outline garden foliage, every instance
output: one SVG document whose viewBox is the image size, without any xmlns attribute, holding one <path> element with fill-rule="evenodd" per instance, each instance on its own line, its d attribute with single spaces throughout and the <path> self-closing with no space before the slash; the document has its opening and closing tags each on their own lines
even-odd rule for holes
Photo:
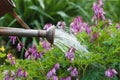
<svg viewBox="0 0 120 80">
<path fill-rule="evenodd" d="M 44 39 L 40 38 L 39 40 L 35 38 L 33 38 L 33 43 L 26 43 L 27 38 L 25 38 L 19 39 L 18 37 L 14 36 L 9 36 L 10 40 L 7 42 L 8 46 L 1 46 L 0 51 L 0 80 L 34 80 L 110 80 L 108 79 L 115 80 L 119 80 L 120 78 L 120 34 L 120 23 L 115 23 L 111 21 L 105 15 L 109 16 L 108 17 L 113 19 L 113 16 L 108 15 L 101 9 L 104 9 L 106 2 L 103 8 L 102 0 L 99 0 L 93 6 L 94 7 L 90 9 L 91 13 L 93 8 L 93 16 L 90 15 L 80 6 L 76 3 L 79 0 L 66 0 L 64 4 L 60 5 L 65 0 L 61 0 L 57 2 L 52 0 L 49 0 L 44 3 L 44 0 L 15 0 L 16 6 L 17 4 L 18 13 L 20 13 L 21 17 L 28 23 L 31 28 L 34 28 L 34 26 L 39 29 L 39 28 L 43 28 L 46 22 L 50 22 L 55 24 L 55 23 L 61 19 L 63 19 L 66 23 L 65 27 L 65 31 L 76 36 L 76 37 L 81 44 L 86 46 L 86 47 L 89 52 L 88 53 L 84 53 L 75 50 L 74 46 L 69 47 L 67 52 L 62 52 L 59 48 L 54 45 L 51 47 L 50 43 L 49 43 Z M 0 18 L 1 21 L 7 20 L 4 22 L 0 22 L 0 25 L 5 25 L 9 26 L 16 25 L 16 20 L 12 20 L 12 18 L 7 15 L 4 17 Z M 81 13 L 77 14 L 75 18 L 74 19 L 69 16 L 75 16 L 71 13 L 71 9 L 76 11 L 72 11 L 74 14 L 80 11 L 85 14 L 82 18 Z M 92 16 L 94 17 L 93 22 L 92 21 Z M 11 23 L 10 24 L 6 23 L 7 21 Z M 85 3 L 86 2 L 82 1 L 81 2 L 85 4 Z M 58 4 L 54 5 L 52 5 L 56 3 Z M 82 54 L 82 57 L 79 56 Z M 89 23 L 86 22 L 89 21 Z M 66 27 L 69 26 L 71 27 Z M 20 56 L 22 57 L 17 57 Z"/>
</svg>

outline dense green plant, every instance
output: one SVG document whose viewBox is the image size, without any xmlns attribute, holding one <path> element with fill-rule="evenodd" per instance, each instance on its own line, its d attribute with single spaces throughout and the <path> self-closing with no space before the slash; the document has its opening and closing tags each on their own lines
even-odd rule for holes
<svg viewBox="0 0 120 80">
<path fill-rule="evenodd" d="M 73 61 L 71 63 L 68 57 L 66 57 L 65 53 L 62 52 L 58 47 L 54 46 L 50 49 L 46 51 L 42 45 L 42 42 L 37 42 L 35 38 L 33 39 L 33 43 L 37 44 L 36 45 L 37 51 L 39 52 L 43 52 L 44 54 L 39 58 L 35 58 L 35 60 L 33 55 L 29 61 L 28 56 L 29 55 L 25 56 L 24 55 L 24 51 L 33 51 L 29 49 L 31 48 L 25 48 L 26 46 L 22 50 L 21 58 L 24 56 L 24 59 L 20 59 L 17 58 L 19 52 L 15 51 L 16 45 L 12 46 L 15 47 L 14 49 L 10 50 L 12 49 L 8 46 L 10 43 L 9 41 L 5 51 L 4 53 L 4 47 L 0 47 L 0 60 L 3 62 L 0 62 L 0 79 L 3 80 L 6 75 L 5 69 L 9 71 L 9 75 L 13 77 L 11 72 L 14 71 L 14 77 L 18 80 L 46 80 L 47 78 L 46 76 L 48 72 L 52 69 L 56 63 L 60 63 L 59 69 L 57 69 L 56 74 L 57 75 L 59 79 L 65 77 L 70 76 L 71 73 L 67 70 L 70 66 L 77 68 L 78 72 L 78 78 L 82 80 L 108 80 L 110 79 L 105 77 L 105 71 L 108 69 L 114 69 L 119 73 L 112 78 L 111 79 L 115 80 L 119 80 L 120 76 L 120 57 L 119 59 L 120 53 L 120 38 L 119 33 L 120 35 L 120 28 L 117 28 L 118 24 L 114 23 L 110 24 L 110 23 L 107 19 L 103 21 L 99 20 L 94 26 L 89 26 L 92 30 L 92 32 L 88 35 L 85 30 L 75 35 L 80 42 L 81 44 L 86 45 L 87 48 L 89 52 L 90 53 L 86 54 L 81 52 L 75 51 L 75 57 Z M 58 21 L 63 19 L 67 24 L 69 27 L 69 24 L 74 16 L 78 15 L 82 15 L 85 20 L 85 21 L 89 21 L 91 24 L 91 17 L 93 13 L 87 14 L 91 11 L 90 7 L 86 6 L 85 5 L 85 9 L 82 7 L 86 4 L 92 6 L 92 1 L 87 1 L 90 3 L 86 3 L 86 1 L 82 1 L 78 2 L 78 0 L 69 0 L 63 1 L 65 0 L 56 1 L 50 0 L 46 1 L 40 0 L 15 0 L 15 1 L 17 8 L 16 10 L 25 21 L 32 28 L 41 28 L 43 27 L 45 23 L 50 22 L 56 24 L 57 22 Z M 8 15 L 4 17 L 0 18 L 1 20 L 0 25 L 9 26 L 18 25 L 15 20 Z M 18 69 L 22 67 L 22 71 L 27 71 L 28 74 L 24 73 L 24 76 L 18 76 Z M 120 20 L 116 17 L 116 14 L 112 15 L 106 13 L 106 14 L 109 18 L 116 19 L 113 21 L 118 21 Z M 26 42 L 26 38 L 22 38 L 21 42 L 25 43 Z M 109 2 L 105 1 L 105 4 L 109 4 L 110 7 L 111 2 Z M 94 33 L 96 38 L 93 39 L 93 38 Z M 115 4 L 119 5 L 116 0 Z M 75 80 L 76 76 L 71 79 Z M 29 43 L 28 45 L 29 47 L 32 43 Z M 17 43 L 20 42 L 18 38 Z M 11 59 L 11 52 L 13 56 Z M 4 23 L 8 21 L 8 23 Z M 79 56 L 82 55 L 82 57 Z M 52 4 L 57 4 L 55 5 Z"/>
</svg>

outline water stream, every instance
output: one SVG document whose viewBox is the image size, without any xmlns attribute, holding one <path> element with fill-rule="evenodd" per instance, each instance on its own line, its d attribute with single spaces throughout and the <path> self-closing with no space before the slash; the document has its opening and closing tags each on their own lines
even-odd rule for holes
<svg viewBox="0 0 120 80">
<path fill-rule="evenodd" d="M 73 47 L 78 51 L 82 53 L 88 53 L 88 51 L 85 46 L 81 45 L 80 43 L 75 36 L 64 31 L 59 29 L 56 29 L 55 32 L 54 44 L 64 52 L 64 53 L 67 52 L 70 47 Z M 82 55 L 81 54 L 81 56 L 82 56 Z"/>
</svg>

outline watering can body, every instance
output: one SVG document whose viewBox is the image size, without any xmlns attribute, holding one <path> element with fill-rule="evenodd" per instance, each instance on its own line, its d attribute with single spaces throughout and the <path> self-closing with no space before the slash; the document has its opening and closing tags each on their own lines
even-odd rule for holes
<svg viewBox="0 0 120 80">
<path fill-rule="evenodd" d="M 7 13 L 12 11 L 15 6 L 15 5 L 12 0 L 0 0 L 0 17 Z"/>
</svg>

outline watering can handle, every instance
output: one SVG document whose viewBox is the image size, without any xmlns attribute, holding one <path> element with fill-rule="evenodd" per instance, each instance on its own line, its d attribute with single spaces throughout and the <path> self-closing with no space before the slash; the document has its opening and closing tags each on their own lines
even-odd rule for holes
<svg viewBox="0 0 120 80">
<path fill-rule="evenodd" d="M 15 5 L 13 1 L 12 0 L 8 0 L 8 2 L 11 6 L 15 7 Z"/>
<path fill-rule="evenodd" d="M 0 0 L 0 17 L 7 13 L 11 13 L 16 20 L 20 23 L 22 27 L 26 29 L 30 29 L 28 25 L 21 19 L 13 9 L 15 6 L 14 2 L 12 1 L 14 0 Z"/>
<path fill-rule="evenodd" d="M 15 19 L 20 23 L 22 27 L 26 29 L 30 29 L 30 27 L 21 19 L 15 11 L 12 11 L 10 12 Z"/>
</svg>

